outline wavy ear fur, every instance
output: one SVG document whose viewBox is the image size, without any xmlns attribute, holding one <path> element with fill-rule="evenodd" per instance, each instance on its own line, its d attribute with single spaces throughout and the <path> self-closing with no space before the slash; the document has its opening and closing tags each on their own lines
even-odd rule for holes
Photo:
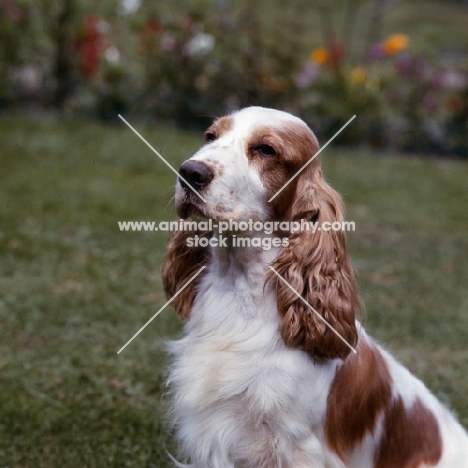
<svg viewBox="0 0 468 468">
<path fill-rule="evenodd" d="M 210 232 L 196 232 L 183 230 L 172 232 L 167 245 L 161 268 L 164 290 L 168 299 L 172 298 L 186 282 L 190 280 L 195 273 L 206 263 L 207 249 L 202 247 L 187 247 L 187 237 L 193 237 L 196 233 L 201 237 L 211 236 Z M 190 312 L 196 293 L 198 284 L 203 272 L 182 291 L 171 303 L 179 315 L 186 319 L 190 317 Z"/>
<path fill-rule="evenodd" d="M 291 235 L 289 243 L 272 263 L 273 268 L 324 318 L 328 321 L 339 334 L 354 348 L 357 343 L 357 332 L 355 322 L 355 314 L 360 312 L 360 301 L 357 292 L 354 271 L 346 250 L 346 239 L 343 231 L 328 231 L 318 230 L 314 233 L 307 231 L 300 231 Z M 326 359 L 345 358 L 351 350 L 340 338 L 277 277 L 269 275 L 276 287 L 278 310 L 282 318 L 281 335 L 286 345 L 307 350 L 316 360 Z M 324 180 L 319 166 L 313 162 L 299 178 L 292 208 L 292 220 L 311 220 L 321 225 L 325 222 L 344 221 L 344 211 L 341 197 Z"/>
</svg>

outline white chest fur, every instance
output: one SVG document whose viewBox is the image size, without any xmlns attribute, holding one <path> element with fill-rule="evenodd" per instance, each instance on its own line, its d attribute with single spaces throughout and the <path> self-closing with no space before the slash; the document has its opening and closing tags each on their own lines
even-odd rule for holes
<svg viewBox="0 0 468 468">
<path fill-rule="evenodd" d="M 190 319 L 185 326 L 185 337 L 169 344 L 169 348 L 174 360 L 169 379 L 173 401 L 173 417 L 178 427 L 178 435 L 184 453 L 190 455 L 193 467 L 270 467 L 291 466 L 294 460 L 310 463 L 309 456 L 318 460 L 320 449 L 316 438 L 321 436 L 319 428 L 323 421 L 327 395 L 336 363 L 315 364 L 307 354 L 299 350 L 286 348 L 279 334 L 280 321 L 276 307 L 276 296 L 268 286 L 264 288 L 264 274 L 269 255 L 259 252 L 263 259 L 247 259 L 247 264 L 230 263 L 228 267 L 215 256 L 210 263 L 193 306 Z M 272 458 L 264 461 L 265 454 Z"/>
</svg>

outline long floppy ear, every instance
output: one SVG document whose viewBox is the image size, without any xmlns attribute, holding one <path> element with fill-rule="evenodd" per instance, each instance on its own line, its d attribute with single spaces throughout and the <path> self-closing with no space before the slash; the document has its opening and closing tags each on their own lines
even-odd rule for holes
<svg viewBox="0 0 468 468">
<path fill-rule="evenodd" d="M 281 335 L 286 345 L 303 349 L 319 360 L 324 359 L 345 358 L 351 350 L 348 344 L 354 348 L 357 343 L 357 333 L 354 316 L 361 310 L 354 272 L 346 250 L 346 239 L 343 231 L 317 229 L 315 233 L 303 230 L 292 234 L 288 244 L 271 264 L 274 269 L 338 332 L 341 338 L 315 313 L 278 277 L 269 275 L 276 285 L 278 310 L 282 318 Z M 318 162 L 314 161 L 299 178 L 292 208 L 292 221 L 306 220 L 316 222 L 323 228 L 323 223 L 341 222 L 344 218 L 343 204 L 340 196 L 324 180 Z"/>
<path fill-rule="evenodd" d="M 193 247 L 187 247 L 187 239 L 194 236 L 196 233 L 200 237 L 208 237 L 212 234 L 208 232 L 197 232 L 183 230 L 172 232 L 168 241 L 161 268 L 164 289 L 167 299 L 172 298 L 192 277 L 206 262 L 207 249 L 199 246 Z M 198 283 L 203 273 L 196 277 L 171 303 L 179 315 L 186 319 L 190 317 L 190 312 L 196 293 Z"/>
</svg>

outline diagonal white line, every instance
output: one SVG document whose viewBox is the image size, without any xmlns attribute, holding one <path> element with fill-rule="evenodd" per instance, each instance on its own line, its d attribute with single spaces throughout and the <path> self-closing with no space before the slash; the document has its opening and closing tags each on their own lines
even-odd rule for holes
<svg viewBox="0 0 468 468">
<path fill-rule="evenodd" d="M 177 293 L 159 309 L 153 317 L 142 327 L 133 336 L 116 354 L 119 354 L 138 336 L 156 317 L 166 308 L 168 304 L 180 294 L 207 266 L 202 266 L 192 277 L 189 281 L 187 281 Z"/>
<path fill-rule="evenodd" d="M 184 181 L 191 190 L 204 202 L 206 201 L 187 181 L 179 174 L 177 170 L 173 168 L 171 164 L 167 162 L 167 160 L 154 148 L 151 145 L 133 126 L 131 126 L 119 113 L 118 116 L 136 135 L 155 153 L 180 179 Z"/>
<path fill-rule="evenodd" d="M 335 328 L 306 301 L 280 274 L 276 271 L 273 267 L 269 266 L 270 269 L 289 287 L 307 306 L 309 308 L 336 334 L 354 353 L 357 353 L 356 349 L 347 342 Z"/>
<path fill-rule="evenodd" d="M 323 145 L 313 157 L 304 164 L 301 169 L 284 184 L 267 202 L 270 202 L 288 185 L 322 152 L 333 140 L 337 135 L 343 131 L 345 127 L 349 125 L 356 116 L 355 115 L 347 121 L 341 128 L 338 132 L 329 139 L 327 143 Z"/>
</svg>

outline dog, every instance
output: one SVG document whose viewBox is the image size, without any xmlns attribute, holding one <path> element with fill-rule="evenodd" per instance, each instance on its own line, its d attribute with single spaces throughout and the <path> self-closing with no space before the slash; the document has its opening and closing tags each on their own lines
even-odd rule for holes
<svg viewBox="0 0 468 468">
<path fill-rule="evenodd" d="M 302 230 L 286 233 L 279 229 L 270 234 L 229 229 L 222 244 L 216 230 L 197 233 L 207 247 L 186 245 L 193 232 L 182 231 L 171 233 L 162 267 L 164 289 L 178 313 L 186 319 L 184 337 L 168 344 L 172 362 L 168 377 L 171 399 L 171 414 L 183 462 L 177 465 L 198 468 L 468 468 L 468 433 L 418 379 L 366 334 L 360 320 L 361 305 L 354 272 L 346 247 L 346 239 L 343 230 Z M 258 107 L 249 107 L 216 120 L 205 133 L 205 145 L 180 167 L 175 199 L 179 217 L 186 220 L 213 220 L 217 223 L 290 221 L 322 226 L 344 221 L 342 197 L 324 181 L 317 153 L 320 147 L 314 134 L 303 121 L 286 112 Z M 239 247 L 233 244 L 240 235 L 251 242 Z M 273 246 L 264 249 L 266 238 Z"/>
</svg>

